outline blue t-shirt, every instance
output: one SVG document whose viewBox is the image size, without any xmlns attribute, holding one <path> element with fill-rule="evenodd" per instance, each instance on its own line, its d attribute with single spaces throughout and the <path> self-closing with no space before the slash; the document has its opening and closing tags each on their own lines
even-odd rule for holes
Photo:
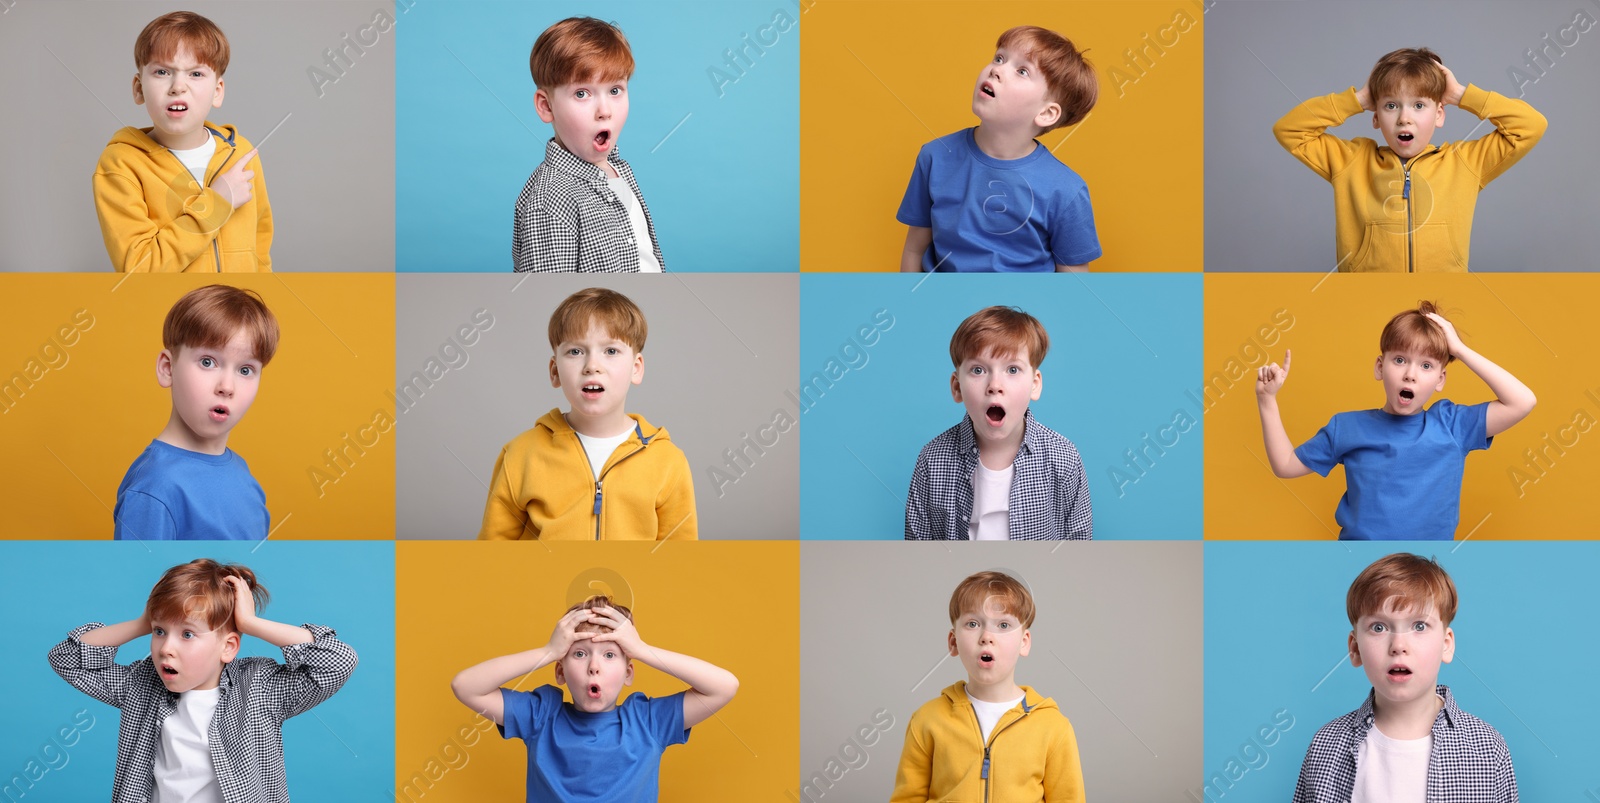
<svg viewBox="0 0 1600 803">
<path fill-rule="evenodd" d="M 529 693 L 502 688 L 503 720 L 501 731 L 505 738 L 522 738 L 528 747 L 527 797 L 528 803 L 544 803 L 588 801 L 619 803 L 654 803 L 658 797 L 660 759 L 665 747 L 686 742 L 689 734 L 683 723 L 684 692 L 653 699 L 637 692 L 629 694 L 614 710 L 602 713 L 586 713 L 565 702 L 561 688 L 547 684 Z"/>
<path fill-rule="evenodd" d="M 155 439 L 136 459 L 124 477 L 116 495 L 114 539 L 121 540 L 262 540 L 268 536 L 270 522 L 264 492 L 251 474 L 245 460 L 228 448 L 221 456 L 194 452 Z"/>
<path fill-rule="evenodd" d="M 1443 399 L 1419 414 L 1397 416 L 1377 409 L 1336 414 L 1324 428 L 1294 452 L 1306 467 L 1325 477 L 1336 464 L 1344 463 L 1347 489 L 1335 512 L 1342 540 L 1453 540 L 1457 526 L 1465 457 L 1469 451 L 1488 448 L 1493 440 L 1486 434 L 1487 403 L 1463 407 Z"/>
<path fill-rule="evenodd" d="M 932 244 L 923 257 L 923 270 L 946 272 L 1053 272 L 1056 265 L 1081 265 L 1101 256 L 1088 190 L 1083 180 L 1038 142 L 1030 154 L 1015 160 L 998 160 L 983 153 L 977 145 L 971 128 L 939 138 L 922 147 L 896 219 L 907 226 L 932 228 Z"/>
</svg>

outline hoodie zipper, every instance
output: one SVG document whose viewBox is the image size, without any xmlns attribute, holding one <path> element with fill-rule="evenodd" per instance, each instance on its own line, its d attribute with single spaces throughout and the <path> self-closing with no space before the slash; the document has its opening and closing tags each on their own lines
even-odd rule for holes
<svg viewBox="0 0 1600 803">
<path fill-rule="evenodd" d="M 217 171 L 209 176 L 201 187 L 202 191 L 207 188 L 214 179 L 220 174 L 237 151 L 230 143 L 230 151 L 221 165 L 218 166 Z M 220 257 L 219 235 L 214 235 L 212 241 L 215 272 L 222 273 L 222 265 Z M 187 173 L 189 168 L 168 148 L 168 152 L 173 155 L 174 159 L 179 162 L 180 168 Z M 215 135 L 210 128 L 205 128 L 209 134 Z"/>
<path fill-rule="evenodd" d="M 1407 273 L 1415 273 L 1414 229 L 1410 171 L 1417 160 L 1428 154 L 1424 153 L 1413 157 L 1411 161 L 1402 163 L 1404 180 L 1402 197 L 1406 204 L 1407 230 Z"/>
<path fill-rule="evenodd" d="M 599 541 L 601 532 L 601 512 L 603 497 L 603 479 L 622 462 L 643 451 L 648 444 L 643 435 L 641 426 L 635 423 L 635 432 L 642 444 L 639 448 L 618 459 L 608 467 L 602 469 L 600 476 L 595 479 L 595 493 L 592 514 L 595 518 L 594 533 L 594 540 Z M 587 452 L 580 437 L 578 441 L 586 462 L 590 462 Z"/>
<path fill-rule="evenodd" d="M 991 748 L 1001 732 L 1020 721 L 1030 713 L 1032 709 L 1026 705 L 1026 697 L 1021 704 L 1023 711 L 1021 716 L 1002 725 L 992 732 L 988 741 L 984 746 L 984 756 L 980 776 L 983 783 L 983 803 L 989 803 L 991 780 L 990 776 L 991 764 Z M 969 708 L 973 711 L 974 723 L 978 728 L 979 737 L 982 741 L 982 727 L 977 718 L 976 708 L 969 702 Z"/>
</svg>

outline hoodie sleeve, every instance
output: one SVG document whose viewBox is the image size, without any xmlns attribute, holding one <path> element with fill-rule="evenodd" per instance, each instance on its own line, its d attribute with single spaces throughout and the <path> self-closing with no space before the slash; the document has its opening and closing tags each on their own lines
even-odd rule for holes
<svg viewBox="0 0 1600 803">
<path fill-rule="evenodd" d="M 895 786 L 889 803 L 926 803 L 929 799 L 932 754 L 931 745 L 927 743 L 927 734 L 921 731 L 917 715 L 913 715 L 907 727 L 902 753 L 896 774 Z"/>
<path fill-rule="evenodd" d="M 525 537 L 538 538 L 540 533 L 532 528 L 526 512 L 515 496 L 507 468 L 507 455 L 508 447 L 502 450 L 496 462 L 491 480 L 489 492 L 478 540 L 517 540 Z"/>
<path fill-rule="evenodd" d="M 1085 789 L 1080 757 L 1074 731 L 1070 723 L 1063 716 L 1062 726 L 1051 741 L 1044 768 L 1044 800 L 1048 803 L 1082 803 L 1085 799 Z"/>
<path fill-rule="evenodd" d="M 253 185 L 253 199 L 256 205 L 257 215 L 255 255 L 257 262 L 257 269 L 261 272 L 271 272 L 270 250 L 273 237 L 273 219 L 267 192 L 261 160 L 259 154 L 255 158 Z"/>
<path fill-rule="evenodd" d="M 691 471 L 685 455 L 679 449 L 664 482 L 662 495 L 657 499 L 656 514 L 658 531 L 657 540 L 698 540 L 698 525 Z"/>
<path fill-rule="evenodd" d="M 1476 140 L 1462 143 L 1460 151 L 1470 169 L 1478 176 L 1480 189 L 1502 174 L 1530 151 L 1539 141 L 1547 128 L 1547 119 L 1522 100 L 1507 97 L 1474 85 L 1468 85 L 1459 104 L 1460 108 L 1494 124 L 1495 131 Z"/>
<path fill-rule="evenodd" d="M 1359 146 L 1348 140 L 1326 133 L 1327 128 L 1337 126 L 1363 111 L 1353 87 L 1345 92 L 1310 99 L 1297 106 L 1274 124 L 1273 132 L 1279 143 L 1293 156 L 1326 180 L 1339 173 L 1360 150 Z"/>
<path fill-rule="evenodd" d="M 113 268 L 120 272 L 180 272 L 210 250 L 212 240 L 232 214 L 232 206 L 214 189 L 200 187 L 185 171 L 160 192 L 168 208 L 153 213 L 147 202 L 147 195 L 138 178 L 123 162 L 122 153 L 128 147 L 112 145 L 103 153 L 93 178 L 94 202 L 105 246 Z M 157 222 L 158 217 L 171 223 Z"/>
</svg>

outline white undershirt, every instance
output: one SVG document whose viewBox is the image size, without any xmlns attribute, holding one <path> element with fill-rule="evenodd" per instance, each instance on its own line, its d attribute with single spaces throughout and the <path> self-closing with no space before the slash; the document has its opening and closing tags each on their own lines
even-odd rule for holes
<svg viewBox="0 0 1600 803">
<path fill-rule="evenodd" d="M 201 186 L 206 187 L 205 176 L 208 165 L 216 150 L 216 140 L 208 131 L 204 144 L 194 149 L 183 150 L 171 149 L 173 153 Z"/>
<path fill-rule="evenodd" d="M 592 477 L 598 479 L 605 464 L 615 450 L 628 439 L 633 432 L 631 428 L 619 435 L 608 437 L 594 437 L 578 433 L 579 440 L 582 444 L 592 470 Z"/>
<path fill-rule="evenodd" d="M 977 541 L 1001 541 L 1009 539 L 1008 520 L 1009 493 L 1013 477 L 1013 465 L 997 471 L 989 469 L 980 462 L 973 476 L 974 501 L 971 521 L 969 523 L 969 539 Z"/>
<path fill-rule="evenodd" d="M 980 727 L 983 741 L 986 745 L 994 728 L 1004 714 L 1016 707 L 1023 701 L 1025 695 L 1010 701 L 995 703 L 980 700 L 973 697 L 969 690 L 966 695 L 974 708 Z"/>
<path fill-rule="evenodd" d="M 620 198 L 626 208 L 632 231 L 632 242 L 637 246 L 640 272 L 645 273 L 660 273 L 663 269 L 654 254 L 654 244 L 650 236 L 648 224 L 641 204 L 626 179 L 619 177 L 607 177 L 608 188 Z"/>
<path fill-rule="evenodd" d="M 208 730 L 219 699 L 220 688 L 191 691 L 180 694 L 174 712 L 163 720 L 153 765 L 156 792 L 153 803 L 219 803 L 223 801 L 208 750 Z"/>
<path fill-rule="evenodd" d="M 1427 775 L 1432 739 L 1431 734 L 1420 739 L 1394 739 L 1382 734 L 1375 725 L 1358 747 L 1357 768 L 1351 803 L 1425 803 L 1427 790 Z"/>
</svg>

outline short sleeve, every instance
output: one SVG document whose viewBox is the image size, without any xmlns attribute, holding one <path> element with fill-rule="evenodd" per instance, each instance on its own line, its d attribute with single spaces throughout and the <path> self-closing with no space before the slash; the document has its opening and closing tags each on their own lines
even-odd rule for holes
<svg viewBox="0 0 1600 803">
<path fill-rule="evenodd" d="M 1050 250 L 1057 265 L 1082 265 L 1100 257 L 1102 253 L 1098 240 L 1091 201 L 1087 187 L 1080 184 L 1057 209 L 1050 222 Z"/>
<path fill-rule="evenodd" d="M 558 687 L 544 685 L 531 692 L 525 692 L 502 688 L 503 725 L 499 727 L 504 739 L 521 738 L 530 742 L 552 718 L 552 711 L 563 703 L 562 693 Z"/>
<path fill-rule="evenodd" d="M 925 145 L 918 154 L 913 173 L 896 216 L 898 222 L 910 226 L 928 228 L 932 228 L 932 199 L 929 183 L 929 176 L 932 166 L 932 152 Z"/>
<path fill-rule="evenodd" d="M 648 698 L 641 694 L 632 695 L 623 705 L 624 713 L 632 706 L 642 706 L 637 713 L 646 732 L 662 747 L 686 743 L 690 732 L 684 725 L 683 711 L 686 692 L 679 693 L 659 698 Z"/>
<path fill-rule="evenodd" d="M 114 512 L 115 525 L 114 540 L 176 540 L 178 534 L 174 518 L 166 505 L 154 497 L 141 492 L 130 491 L 119 497 Z"/>
<path fill-rule="evenodd" d="M 1337 443 L 1337 418 L 1334 418 L 1309 440 L 1295 449 L 1295 454 L 1302 464 L 1325 478 L 1336 464 L 1341 463 L 1342 455 Z"/>
<path fill-rule="evenodd" d="M 1464 452 L 1487 449 L 1492 443 L 1492 437 L 1487 435 L 1487 411 L 1489 403 L 1465 406 L 1455 404 L 1448 400 L 1441 400 L 1428 411 L 1435 414 Z"/>
</svg>

